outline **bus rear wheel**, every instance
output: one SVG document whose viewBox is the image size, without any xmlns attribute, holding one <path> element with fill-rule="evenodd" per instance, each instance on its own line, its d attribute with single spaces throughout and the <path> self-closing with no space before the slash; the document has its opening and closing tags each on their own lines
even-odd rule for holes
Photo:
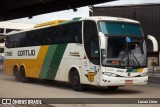
<svg viewBox="0 0 160 107">
<path fill-rule="evenodd" d="M 71 72 L 70 77 L 70 82 L 73 89 L 73 90 L 78 91 L 82 91 L 83 89 L 82 84 L 80 84 L 80 79 L 79 74 L 77 70 L 73 70 L 75 71 Z"/>
<path fill-rule="evenodd" d="M 18 81 L 19 83 L 20 79 L 20 74 L 17 67 L 14 67 L 14 70 L 13 70 L 15 78 L 15 81 Z"/>
<path fill-rule="evenodd" d="M 29 78 L 27 78 L 25 74 L 25 71 L 24 67 L 21 67 L 20 70 L 20 78 L 21 82 L 25 83 L 29 82 Z"/>
</svg>

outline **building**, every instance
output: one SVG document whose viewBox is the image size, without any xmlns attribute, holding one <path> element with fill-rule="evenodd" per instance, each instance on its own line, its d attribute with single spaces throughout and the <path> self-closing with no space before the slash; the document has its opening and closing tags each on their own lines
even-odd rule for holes
<svg viewBox="0 0 160 107">
<path fill-rule="evenodd" d="M 140 21 L 141 24 L 144 32 L 145 37 L 147 37 L 147 35 L 151 35 L 155 37 L 159 43 L 157 44 L 160 44 L 160 4 L 160 0 L 119 0 L 121 1 L 117 1 L 106 3 L 107 4 L 96 5 L 92 7 L 91 8 L 90 15 L 97 16 L 107 16 L 122 17 L 131 19 L 135 20 Z M 160 61 L 159 60 L 160 52 L 153 52 L 152 49 L 153 47 L 151 41 L 147 40 L 147 45 L 149 60 L 149 66 L 153 60 L 157 62 L 158 66 Z M 159 51 L 160 49 L 160 45 L 159 46 Z"/>
<path fill-rule="evenodd" d="M 27 29 L 33 28 L 34 24 L 29 24 L 21 23 L 17 23 L 6 21 L 2 21 L 4 22 L 0 22 L 0 36 L 4 35 L 12 31 L 17 31 Z"/>
<path fill-rule="evenodd" d="M 20 23 L 16 23 L 5 21 L 4 22 L 0 22 L 0 61 L 1 62 L 2 59 L 3 61 L 4 57 L 4 36 L 8 33 L 12 31 L 18 31 L 26 29 L 29 29 L 34 27 L 34 24 L 28 24 Z M 0 63 L 0 67 L 1 67 L 1 63 Z"/>
</svg>

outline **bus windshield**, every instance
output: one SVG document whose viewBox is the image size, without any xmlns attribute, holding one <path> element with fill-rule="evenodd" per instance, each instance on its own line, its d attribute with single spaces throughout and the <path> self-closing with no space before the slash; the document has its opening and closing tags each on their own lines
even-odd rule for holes
<svg viewBox="0 0 160 107">
<path fill-rule="evenodd" d="M 138 24 L 129 23 L 119 22 L 111 22 L 105 21 L 101 21 L 98 23 L 99 29 L 99 31 L 105 34 L 105 35 L 120 36 L 126 36 L 131 35 L 129 36 L 139 37 L 143 35 L 142 33 L 141 26 Z"/>
<path fill-rule="evenodd" d="M 105 38 L 107 39 L 106 49 L 102 49 L 102 65 L 104 66 L 125 67 L 143 67 L 147 66 L 146 47 L 145 40 L 141 38 L 129 37 L 117 37 L 110 36 Z M 129 38 L 128 42 L 127 40 Z"/>
</svg>

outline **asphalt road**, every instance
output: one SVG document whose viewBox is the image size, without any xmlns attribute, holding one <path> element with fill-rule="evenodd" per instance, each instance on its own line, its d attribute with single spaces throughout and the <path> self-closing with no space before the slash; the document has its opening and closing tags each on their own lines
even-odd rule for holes
<svg viewBox="0 0 160 107">
<path fill-rule="evenodd" d="M 91 87 L 86 87 L 86 89 L 84 91 L 80 92 L 73 91 L 70 85 L 58 82 L 38 81 L 36 81 L 32 83 L 25 83 L 17 82 L 15 81 L 13 76 L 6 75 L 3 71 L 0 71 L 0 98 L 67 98 L 65 99 L 70 98 L 160 98 L 160 84 L 148 84 L 145 86 L 129 86 L 121 87 L 116 91 L 110 91 L 105 88 L 99 88 L 95 87 L 89 88 Z M 65 105 L 59 104 L 54 104 L 51 106 L 62 107 L 97 107 L 97 106 L 101 107 L 105 107 L 108 105 L 104 104 L 100 104 L 100 106 L 96 104 L 75 104 L 71 105 L 69 104 Z M 126 107 L 130 106 L 131 107 L 140 106 L 150 107 L 152 106 L 157 107 L 160 105 L 154 104 L 145 105 L 143 104 L 138 105 L 138 104 L 129 105 L 127 104 L 123 105 L 113 104 L 109 104 L 109 107 L 117 107 L 115 106 L 122 107 Z M 2 107 L 2 105 L 0 105 L 0 107 Z"/>
</svg>

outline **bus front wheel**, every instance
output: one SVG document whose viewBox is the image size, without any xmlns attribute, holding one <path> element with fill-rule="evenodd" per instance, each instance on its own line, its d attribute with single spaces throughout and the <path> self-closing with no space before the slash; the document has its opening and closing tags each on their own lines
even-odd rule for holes
<svg viewBox="0 0 160 107">
<path fill-rule="evenodd" d="M 73 70 L 75 71 L 71 72 L 70 77 L 70 82 L 73 89 L 73 90 L 78 91 L 82 91 L 83 89 L 82 84 L 80 84 L 80 79 L 79 74 L 77 70 Z"/>
</svg>

